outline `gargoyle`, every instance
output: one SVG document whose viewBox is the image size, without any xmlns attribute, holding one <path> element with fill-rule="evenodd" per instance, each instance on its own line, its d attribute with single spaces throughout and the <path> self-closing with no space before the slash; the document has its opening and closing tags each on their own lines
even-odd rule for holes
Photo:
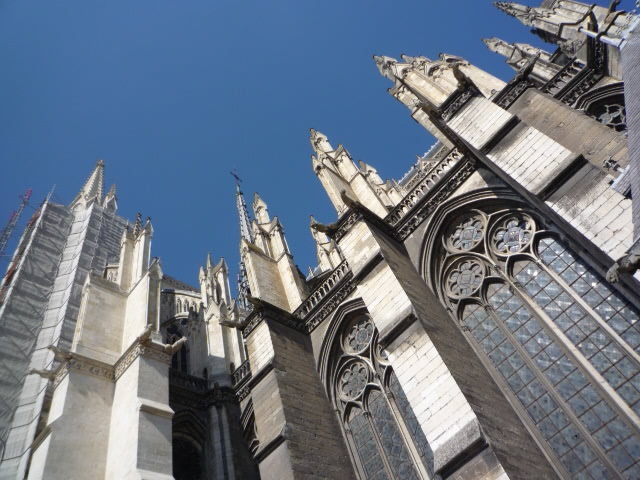
<svg viewBox="0 0 640 480">
<path fill-rule="evenodd" d="M 629 253 L 617 260 L 607 272 L 606 277 L 607 281 L 614 283 L 618 282 L 620 273 L 628 273 L 632 275 L 640 268 L 640 252 L 636 251 L 630 251 Z"/>
<path fill-rule="evenodd" d="M 55 371 L 51 370 L 30 369 L 29 374 L 36 374 L 40 376 L 42 378 L 47 380 L 51 380 L 55 377 L 56 373 Z"/>
<path fill-rule="evenodd" d="M 187 341 L 187 337 L 183 336 L 172 344 L 165 344 L 163 347 L 163 351 L 168 354 L 172 355 L 179 351 Z"/>
<path fill-rule="evenodd" d="M 153 325 L 151 324 L 147 324 L 145 328 L 142 332 L 137 338 L 138 343 L 143 343 L 147 341 L 150 337 L 153 330 Z"/>
<path fill-rule="evenodd" d="M 309 226 L 313 229 L 319 232 L 324 233 L 330 236 L 336 231 L 338 227 L 338 223 L 332 223 L 327 225 L 315 221 Z"/>
<path fill-rule="evenodd" d="M 225 319 L 226 320 L 220 320 L 219 323 L 221 325 L 232 328 L 243 329 L 246 325 L 246 319 L 241 321 Z"/>
</svg>

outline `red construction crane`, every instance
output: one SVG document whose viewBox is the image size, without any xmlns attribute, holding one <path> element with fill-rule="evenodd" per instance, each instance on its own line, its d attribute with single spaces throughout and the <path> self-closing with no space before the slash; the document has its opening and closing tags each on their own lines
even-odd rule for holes
<svg viewBox="0 0 640 480">
<path fill-rule="evenodd" d="M 28 203 L 32 193 L 32 189 L 27 189 L 23 196 L 21 198 L 20 204 L 17 210 L 12 213 L 6 226 L 2 231 L 0 238 L 0 257 L 4 256 L 4 252 L 9 240 L 18 221 L 24 209 Z"/>
</svg>

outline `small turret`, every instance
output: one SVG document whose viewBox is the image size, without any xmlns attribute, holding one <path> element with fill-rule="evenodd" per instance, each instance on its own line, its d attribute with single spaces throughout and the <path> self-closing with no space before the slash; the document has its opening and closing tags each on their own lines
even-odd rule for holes
<svg viewBox="0 0 640 480">
<path fill-rule="evenodd" d="M 104 208 L 113 211 L 117 211 L 117 204 L 116 185 L 112 184 L 107 194 L 104 199 L 103 204 Z"/>
<path fill-rule="evenodd" d="M 341 144 L 335 149 L 327 150 L 330 146 L 326 136 L 318 133 L 315 129 L 311 129 L 311 143 L 316 152 L 316 156 L 312 156 L 312 167 L 339 215 L 346 211 L 347 207 L 342 198 L 343 191 L 352 198 L 356 199 L 372 211 L 381 217 L 385 217 L 392 203 L 384 192 L 379 189 L 375 184 L 369 181 L 365 172 L 358 168 L 345 148 Z M 322 148 L 316 148 L 315 143 L 317 139 Z"/>
<path fill-rule="evenodd" d="M 514 70 L 519 71 L 532 61 L 535 63 L 529 76 L 537 80 L 541 83 L 546 83 L 561 70 L 561 66 L 556 64 L 551 61 L 551 55 L 546 51 L 528 44 L 522 43 L 515 43 L 511 44 L 498 38 L 492 37 L 483 40 L 488 49 L 503 56 L 507 64 L 511 66 Z"/>
<path fill-rule="evenodd" d="M 266 203 L 262 199 L 256 192 L 253 199 L 252 208 L 254 213 L 254 217 L 258 223 L 269 223 L 270 219 Z"/>
<path fill-rule="evenodd" d="M 306 284 L 294 262 L 287 243 L 282 226 L 278 218 L 269 216 L 266 202 L 256 194 L 252 203 L 255 218 L 251 224 L 251 233 L 250 237 L 243 235 L 241 239 L 241 274 L 239 302 L 244 299 L 244 302 L 249 295 L 274 305 L 284 310 L 293 312 L 306 296 Z M 242 222 L 243 214 L 240 210 L 240 217 Z M 249 305 L 239 307 L 247 309 Z"/>
</svg>

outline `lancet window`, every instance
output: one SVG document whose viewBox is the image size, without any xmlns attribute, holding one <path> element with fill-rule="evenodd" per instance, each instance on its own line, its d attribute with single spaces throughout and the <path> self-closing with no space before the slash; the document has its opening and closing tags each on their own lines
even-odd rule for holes
<svg viewBox="0 0 640 480">
<path fill-rule="evenodd" d="M 451 221 L 443 231 L 436 276 L 442 298 L 460 323 L 469 340 L 501 386 L 515 401 L 520 415 L 556 463 L 559 472 L 568 478 L 640 478 L 640 436 L 640 313 L 630 303 L 552 232 L 546 229 L 530 212 L 515 209 L 492 212 L 469 210 Z"/>
<path fill-rule="evenodd" d="M 348 317 L 335 343 L 332 385 L 332 394 L 351 453 L 354 464 L 361 478 L 380 480 L 401 479 L 405 480 L 431 478 L 430 469 L 433 463 L 432 453 L 410 405 L 384 353 L 377 343 L 378 334 L 370 317 L 365 312 Z"/>
</svg>

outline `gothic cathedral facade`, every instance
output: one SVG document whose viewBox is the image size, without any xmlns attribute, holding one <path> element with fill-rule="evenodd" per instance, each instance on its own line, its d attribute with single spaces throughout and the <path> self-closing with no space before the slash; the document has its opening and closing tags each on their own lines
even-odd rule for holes
<svg viewBox="0 0 640 480">
<path fill-rule="evenodd" d="M 312 167 L 337 212 L 335 224 L 310 223 L 319 265 L 305 278 L 294 263 L 280 223 L 257 194 L 251 202 L 252 216 L 238 187 L 241 267 L 237 298 L 232 298 L 226 262 L 206 258 L 197 289 L 165 274 L 150 250 L 153 225 L 139 217 L 132 223 L 118 215 L 115 188 L 103 191 L 104 164 L 100 162 L 69 206 L 45 201 L 29 222 L 0 286 L 0 479 L 386 479 L 640 479 L 640 229 L 640 187 L 640 43 L 636 15 L 570 0 L 544 0 L 539 8 L 498 1 L 496 6 L 557 47 L 553 52 L 491 38 L 484 42 L 517 71 L 508 84 L 457 56 L 442 54 L 438 59 L 373 57 L 379 72 L 390 81 L 390 94 L 410 109 L 410 115 L 438 141 L 399 181 L 384 181 L 370 164 L 354 163 L 348 151 L 311 129 Z"/>
</svg>

